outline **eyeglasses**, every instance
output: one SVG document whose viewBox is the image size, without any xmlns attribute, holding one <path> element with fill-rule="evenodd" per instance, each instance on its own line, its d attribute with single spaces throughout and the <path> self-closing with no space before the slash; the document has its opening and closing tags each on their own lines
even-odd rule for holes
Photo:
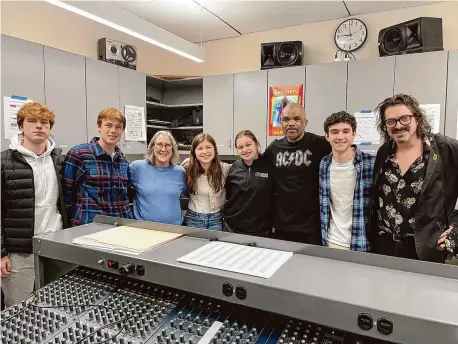
<svg viewBox="0 0 458 344">
<path fill-rule="evenodd" d="M 172 149 L 172 145 L 171 144 L 155 143 L 155 147 L 160 150 L 161 149 L 165 148 L 166 150 L 170 150 Z"/>
<path fill-rule="evenodd" d="M 404 115 L 397 119 L 389 119 L 385 120 L 385 124 L 387 128 L 392 128 L 396 126 L 398 121 L 401 125 L 407 125 L 411 123 L 411 118 L 415 116 L 412 115 Z"/>
</svg>

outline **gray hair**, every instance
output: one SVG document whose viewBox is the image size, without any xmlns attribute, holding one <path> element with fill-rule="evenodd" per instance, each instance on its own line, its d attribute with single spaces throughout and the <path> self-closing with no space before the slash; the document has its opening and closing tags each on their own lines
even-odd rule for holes
<svg viewBox="0 0 458 344">
<path fill-rule="evenodd" d="M 175 139 L 171 133 L 170 131 L 161 130 L 157 132 L 156 132 L 150 141 L 145 156 L 143 157 L 153 165 L 155 165 L 155 161 L 156 159 L 154 153 L 154 146 L 157 138 L 161 135 L 167 136 L 170 140 L 172 145 L 172 154 L 170 162 L 170 164 L 175 165 L 177 165 L 180 161 L 177 144 Z"/>
</svg>

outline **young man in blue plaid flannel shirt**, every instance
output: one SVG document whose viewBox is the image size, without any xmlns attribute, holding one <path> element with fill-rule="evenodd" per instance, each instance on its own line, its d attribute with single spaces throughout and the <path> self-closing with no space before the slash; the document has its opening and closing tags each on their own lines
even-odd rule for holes
<svg viewBox="0 0 458 344">
<path fill-rule="evenodd" d="M 117 144 L 120 140 L 124 131 L 126 123 L 125 116 L 116 108 L 104 108 L 98 116 L 97 124 L 100 137 L 94 137 L 90 142 L 74 146 L 66 155 L 64 174 L 64 181 L 67 205 L 72 207 L 71 222 L 73 226 L 77 226 L 91 223 L 97 214 L 127 218 L 132 218 L 132 213 L 129 204 L 128 192 L 129 174 L 129 163 Z"/>
<path fill-rule="evenodd" d="M 366 233 L 366 227 L 368 223 L 369 209 L 371 198 L 373 171 L 375 156 L 360 151 L 357 146 L 352 144 L 356 134 L 356 118 L 345 111 L 331 114 L 324 123 L 325 136 L 332 146 L 332 153 L 321 160 L 320 167 L 320 206 L 322 241 L 323 245 L 333 248 L 367 252 L 371 249 Z"/>
</svg>

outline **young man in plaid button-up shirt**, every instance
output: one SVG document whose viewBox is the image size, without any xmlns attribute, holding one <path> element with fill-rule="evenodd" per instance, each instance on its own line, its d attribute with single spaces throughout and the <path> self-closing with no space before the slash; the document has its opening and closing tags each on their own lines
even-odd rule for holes
<svg viewBox="0 0 458 344">
<path fill-rule="evenodd" d="M 97 124 L 100 137 L 93 138 L 90 142 L 74 146 L 66 155 L 64 174 L 64 180 L 66 196 L 66 204 L 72 206 L 71 219 L 72 226 L 76 226 L 91 223 L 97 214 L 127 218 L 132 218 L 132 213 L 130 208 L 127 190 L 129 181 L 129 163 L 120 149 L 117 145 L 121 138 L 125 128 L 126 120 L 124 116 L 117 108 L 105 108 L 100 113 L 97 120 Z"/>
<path fill-rule="evenodd" d="M 360 251 L 369 251 L 370 247 L 366 232 L 372 188 L 373 169 L 375 161 L 375 156 L 360 151 L 356 146 L 352 144 L 356 134 L 356 122 L 355 117 L 346 112 L 342 111 L 333 114 L 327 118 L 324 124 L 325 135 L 332 147 L 332 153 L 321 160 L 320 167 L 320 203 L 322 242 L 324 246 L 333 248 Z"/>
</svg>

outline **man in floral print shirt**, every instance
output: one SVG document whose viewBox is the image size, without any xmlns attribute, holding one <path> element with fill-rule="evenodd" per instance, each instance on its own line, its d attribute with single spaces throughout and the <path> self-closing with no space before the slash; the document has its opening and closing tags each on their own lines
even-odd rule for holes
<svg viewBox="0 0 458 344">
<path fill-rule="evenodd" d="M 378 128 L 385 142 L 378 151 L 374 169 L 374 183 L 371 213 L 370 238 L 375 253 L 399 257 L 436 262 L 443 262 L 445 258 L 445 232 L 449 233 L 458 223 L 457 214 L 452 215 L 458 196 L 458 141 L 439 134 L 431 134 L 431 128 L 416 99 L 408 95 L 398 94 L 383 101 L 377 108 L 380 117 Z"/>
</svg>

